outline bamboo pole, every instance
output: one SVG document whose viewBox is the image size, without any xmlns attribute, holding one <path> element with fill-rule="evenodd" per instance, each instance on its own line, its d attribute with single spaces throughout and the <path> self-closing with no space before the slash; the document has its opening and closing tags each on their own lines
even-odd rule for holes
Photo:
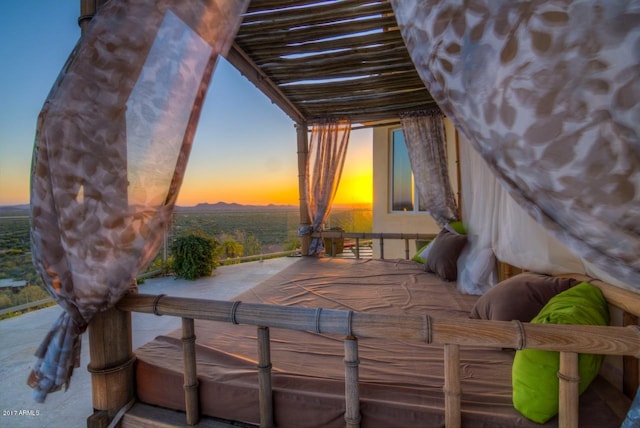
<svg viewBox="0 0 640 428">
<path fill-rule="evenodd" d="M 78 24 L 81 29 L 81 34 L 85 34 L 84 33 L 89 23 L 95 14 L 102 6 L 108 0 L 80 0 L 80 15 L 78 18 Z"/>
<path fill-rule="evenodd" d="M 640 370 L 638 358 L 631 356 L 623 356 L 623 393 L 632 400 L 640 387 Z M 623 325 L 638 326 L 639 317 L 632 314 L 625 312 L 623 314 Z"/>
<path fill-rule="evenodd" d="M 453 344 L 444 344 L 444 357 L 445 379 L 444 389 L 445 397 L 445 426 L 448 428 L 461 428 L 461 397 L 460 354 L 459 345 Z"/>
<path fill-rule="evenodd" d="M 579 402 L 579 385 L 580 379 L 579 374 L 578 353 L 572 352 L 560 352 L 560 367 L 558 372 L 559 384 L 559 426 L 563 428 L 578 428 Z"/>
<path fill-rule="evenodd" d="M 345 362 L 345 419 L 347 428 L 359 428 L 361 420 L 359 401 L 359 363 L 357 338 L 353 336 L 347 336 L 344 341 L 345 355 L 344 364 Z"/>
<path fill-rule="evenodd" d="M 362 337 L 396 338 L 424 341 L 424 316 L 352 312 L 343 310 L 323 309 L 318 316 L 318 308 L 311 308 L 253 303 L 241 303 L 235 312 L 237 323 L 305 331 L 316 331 L 316 325 L 322 325 L 321 333 L 347 335 Z M 640 328 L 633 326 L 624 327 L 522 323 L 527 348 L 611 355 L 627 355 L 640 356 Z M 517 348 L 522 341 L 520 331 L 513 328 L 513 323 L 504 321 L 494 321 L 449 317 L 432 317 L 432 342 L 442 344 L 448 343 L 469 346 L 486 346 L 498 348 Z M 235 302 L 165 296 L 158 302 L 155 295 L 131 294 L 120 300 L 118 307 L 122 310 L 228 322 Z"/>
<path fill-rule="evenodd" d="M 187 425 L 196 425 L 199 421 L 199 405 L 198 386 L 196 360 L 195 341 L 196 340 L 194 322 L 194 318 L 182 318 L 182 336 L 183 350 L 184 372 L 184 383 L 185 399 L 186 419 Z"/>
<path fill-rule="evenodd" d="M 301 122 L 296 124 L 297 138 L 298 166 L 299 209 L 300 223 L 300 227 L 305 228 L 311 226 L 311 221 L 308 209 L 308 202 L 306 194 L 307 182 L 307 177 L 306 173 L 308 166 L 308 141 L 307 126 L 306 122 Z M 308 234 L 301 237 L 301 251 L 302 255 L 308 255 L 311 238 Z"/>
<path fill-rule="evenodd" d="M 257 331 L 258 335 L 258 355 L 259 359 L 258 366 L 259 390 L 260 428 L 270 428 L 275 426 L 274 422 L 273 403 L 273 395 L 271 377 L 272 367 L 270 353 L 270 336 L 268 327 L 259 326 Z"/>
<path fill-rule="evenodd" d="M 88 327 L 90 360 L 88 370 L 91 374 L 92 396 L 94 414 L 87 418 L 87 427 L 104 427 L 113 419 L 117 412 L 134 398 L 134 377 L 133 364 L 135 360 L 132 350 L 131 315 L 132 314 L 113 308 L 95 315 Z"/>
</svg>

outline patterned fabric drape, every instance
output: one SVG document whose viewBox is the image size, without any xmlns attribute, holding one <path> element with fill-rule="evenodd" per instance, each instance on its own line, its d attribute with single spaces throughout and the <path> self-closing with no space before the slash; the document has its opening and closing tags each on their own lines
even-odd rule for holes
<svg viewBox="0 0 640 428">
<path fill-rule="evenodd" d="M 392 0 L 393 8 L 412 59 L 426 86 L 443 111 L 467 137 L 515 200 L 535 219 L 578 254 L 623 282 L 640 290 L 640 75 L 640 4 L 638 0 L 617 1 L 585 0 L 563 1 L 537 1 L 487 0 L 468 2 L 461 0 L 430 0 L 419 2 Z"/>
<path fill-rule="evenodd" d="M 74 367 L 79 365 L 80 336 L 96 313 L 112 307 L 127 291 L 137 274 L 151 261 L 161 244 L 163 227 L 167 224 L 179 191 L 203 101 L 218 55 L 227 51 L 237 32 L 247 2 L 191 0 L 165 0 L 145 2 L 111 0 L 98 13 L 68 61 L 45 103 L 39 117 L 32 166 L 31 198 L 32 218 L 32 248 L 34 263 L 48 290 L 65 310 L 35 353 L 38 359 L 29 377 L 36 401 L 44 401 L 48 393 L 67 386 Z"/>
<path fill-rule="evenodd" d="M 309 158 L 306 171 L 306 196 L 309 214 L 312 222 L 311 231 L 316 232 L 321 230 L 330 213 L 333 200 L 337 191 L 342 172 L 347 150 L 351 127 L 351 123 L 344 121 L 327 121 L 313 125 L 309 145 Z M 317 255 L 321 253 L 324 247 L 321 238 L 313 238 L 310 244 L 309 255 Z"/>
<path fill-rule="evenodd" d="M 445 133 L 442 113 L 437 111 L 429 112 L 414 112 L 401 115 L 401 122 L 412 169 L 419 194 L 420 208 L 425 208 L 441 228 L 450 222 L 458 219 L 456 201 L 450 183 L 447 165 Z"/>
</svg>

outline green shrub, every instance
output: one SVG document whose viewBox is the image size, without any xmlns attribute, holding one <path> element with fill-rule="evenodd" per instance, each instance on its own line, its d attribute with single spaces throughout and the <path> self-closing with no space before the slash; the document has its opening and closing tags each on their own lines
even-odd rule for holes
<svg viewBox="0 0 640 428">
<path fill-rule="evenodd" d="M 211 275 L 216 266 L 216 259 L 215 254 L 217 245 L 217 241 L 200 233 L 192 232 L 175 239 L 171 246 L 173 260 L 172 265 L 173 270 L 176 276 L 191 280 L 201 277 Z"/>
</svg>

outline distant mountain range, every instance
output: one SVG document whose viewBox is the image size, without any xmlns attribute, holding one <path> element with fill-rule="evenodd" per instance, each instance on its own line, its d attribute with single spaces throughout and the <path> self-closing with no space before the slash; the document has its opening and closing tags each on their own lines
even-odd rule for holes
<svg viewBox="0 0 640 428">
<path fill-rule="evenodd" d="M 192 212 L 210 212 L 223 211 L 227 212 L 234 211 L 249 211 L 254 210 L 258 211 L 271 210 L 287 210 L 298 209 L 298 205 L 279 205 L 275 204 L 261 205 L 245 205 L 237 203 L 218 202 L 216 203 L 200 203 L 194 206 L 176 206 L 174 211 L 179 213 Z M 29 215 L 30 204 L 19 204 L 21 205 L 0 206 L 0 216 L 6 216 Z M 335 206 L 336 209 L 344 208 L 345 209 L 371 209 L 371 205 L 367 204 L 355 204 L 348 206 Z"/>
<path fill-rule="evenodd" d="M 0 216 L 22 216 L 29 215 L 30 208 L 30 204 L 19 204 L 21 205 L 0 206 Z"/>
<path fill-rule="evenodd" d="M 263 210 L 267 209 L 272 210 L 284 210 L 297 209 L 297 205 L 277 205 L 273 204 L 263 205 L 245 205 L 236 203 L 218 202 L 213 204 L 209 203 L 200 203 L 194 206 L 189 207 L 183 206 L 176 206 L 174 210 L 176 212 L 201 212 L 216 211 Z"/>
<path fill-rule="evenodd" d="M 201 203 L 194 206 L 176 206 L 174 210 L 176 212 L 200 212 L 225 211 L 270 210 L 284 210 L 297 209 L 297 205 L 278 205 L 274 204 L 262 205 L 245 205 L 237 203 L 218 202 L 216 203 Z M 30 204 L 21 204 L 19 205 L 14 205 L 0 206 L 0 216 L 29 215 Z"/>
</svg>

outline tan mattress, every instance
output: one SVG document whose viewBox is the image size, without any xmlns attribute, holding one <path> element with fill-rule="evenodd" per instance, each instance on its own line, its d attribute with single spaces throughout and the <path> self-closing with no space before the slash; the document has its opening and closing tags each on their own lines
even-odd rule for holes
<svg viewBox="0 0 640 428">
<path fill-rule="evenodd" d="M 394 314 L 425 314 L 467 317 L 477 297 L 457 293 L 455 283 L 442 282 L 434 275 L 423 272 L 422 266 L 410 261 L 322 259 L 303 258 L 291 266 L 238 297 L 240 301 Z M 359 340 L 361 410 L 363 427 L 444 427 L 443 377 L 443 346 L 395 340 L 367 339 Z M 271 329 L 272 380 L 274 390 L 275 424 L 280 427 L 344 427 L 344 359 L 343 337 L 276 329 Z M 259 424 L 256 327 L 206 321 L 196 321 L 198 371 L 201 412 L 205 415 L 231 420 Z M 524 418 L 511 405 L 511 367 L 514 351 L 464 347 L 461 352 L 462 378 L 462 421 L 464 427 L 540 427 Z M 139 400 L 145 403 L 184 411 L 181 331 L 177 330 L 165 336 L 160 336 L 137 350 L 136 388 Z M 580 427 L 619 427 L 621 421 L 590 387 L 581 398 Z M 558 426 L 555 419 L 544 426 Z"/>
</svg>

